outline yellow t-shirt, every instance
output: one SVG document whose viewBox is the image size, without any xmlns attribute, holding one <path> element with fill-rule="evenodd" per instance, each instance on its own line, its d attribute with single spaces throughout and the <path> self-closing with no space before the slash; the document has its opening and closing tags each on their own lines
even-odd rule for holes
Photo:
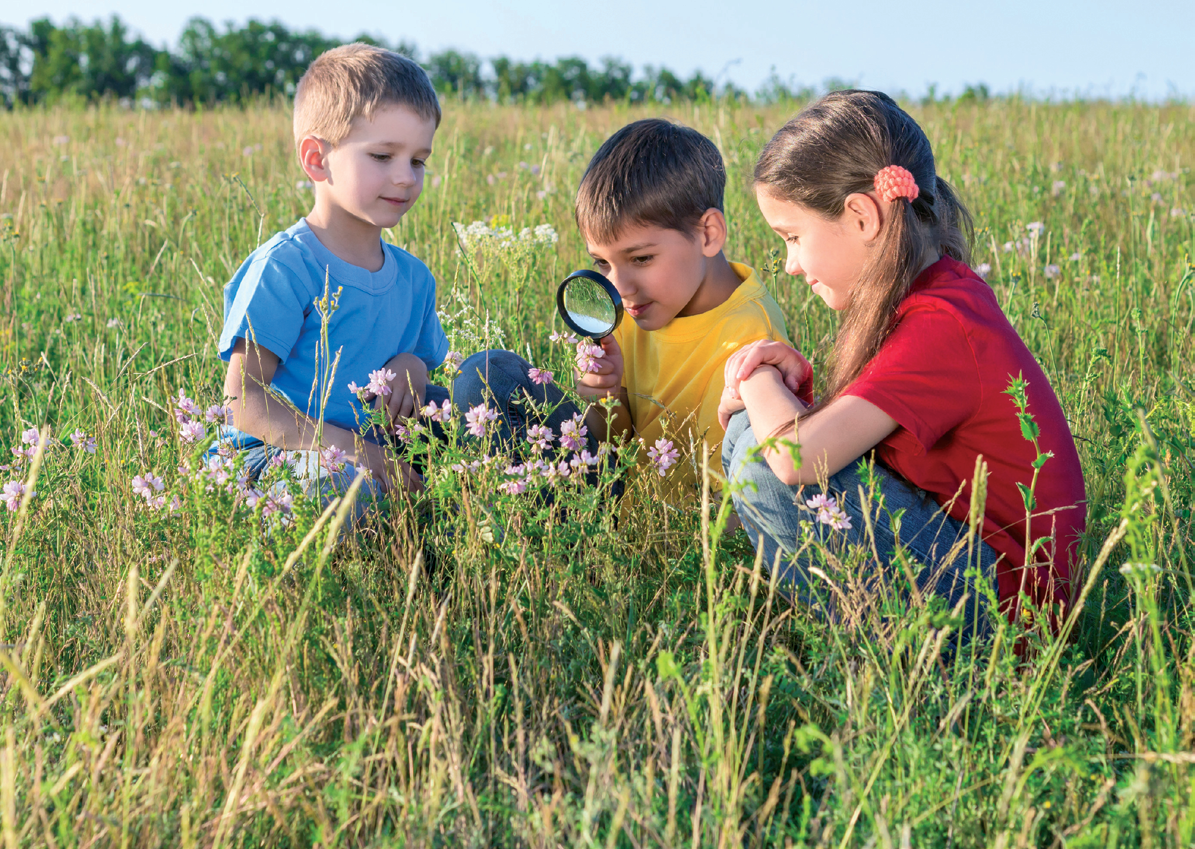
<svg viewBox="0 0 1195 849">
<path fill-rule="evenodd" d="M 624 320 L 614 334 L 624 357 L 623 385 L 627 391 L 634 435 L 645 440 L 639 461 L 648 462 L 646 450 L 667 433 L 682 457 L 669 473 L 670 491 L 691 493 L 700 489 L 700 448 L 703 437 L 712 449 L 710 460 L 712 470 L 721 473 L 721 442 L 725 434 L 716 417 L 725 382 L 724 363 L 734 351 L 755 340 L 768 339 L 789 343 L 781 310 L 749 265 L 729 263 L 742 283 L 722 305 L 699 315 L 678 317 L 657 331 L 642 331 L 633 320 Z"/>
</svg>

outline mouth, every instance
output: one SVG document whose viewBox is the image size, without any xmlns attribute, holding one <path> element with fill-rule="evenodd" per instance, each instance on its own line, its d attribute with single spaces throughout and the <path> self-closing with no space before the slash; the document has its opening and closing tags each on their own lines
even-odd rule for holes
<svg viewBox="0 0 1195 849">
<path fill-rule="evenodd" d="M 651 304 L 651 302 L 638 305 L 631 305 L 624 302 L 623 306 L 625 311 L 634 318 L 636 318 L 644 313 Z"/>
<path fill-rule="evenodd" d="M 383 200 L 390 204 L 394 206 L 402 206 L 407 204 L 409 200 L 402 198 L 398 198 L 382 197 L 382 201 Z"/>
</svg>

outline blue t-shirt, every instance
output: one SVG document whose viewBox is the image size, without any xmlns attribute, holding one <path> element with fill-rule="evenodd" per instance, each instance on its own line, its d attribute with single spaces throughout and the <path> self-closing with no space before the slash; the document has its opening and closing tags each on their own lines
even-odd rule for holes
<svg viewBox="0 0 1195 849">
<path fill-rule="evenodd" d="M 274 353 L 280 359 L 271 386 L 307 415 L 318 420 L 325 393 L 324 421 L 356 431 L 362 407 L 348 387 L 351 381 L 365 387 L 370 372 L 381 368 L 397 353 L 413 353 L 431 370 L 443 363 L 449 345 L 436 313 L 434 277 L 423 263 L 404 250 L 383 241 L 384 266 L 374 273 L 332 255 L 309 228 L 304 218 L 256 249 L 243 263 L 224 289 L 224 324 L 219 343 L 220 357 L 227 361 L 238 337 L 250 340 Z M 326 298 L 336 308 L 328 313 L 327 349 L 323 349 L 321 303 Z"/>
</svg>

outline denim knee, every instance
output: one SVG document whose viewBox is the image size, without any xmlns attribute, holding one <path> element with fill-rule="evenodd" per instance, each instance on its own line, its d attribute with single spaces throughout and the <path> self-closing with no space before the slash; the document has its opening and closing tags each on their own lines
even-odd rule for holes
<svg viewBox="0 0 1195 849">
<path fill-rule="evenodd" d="M 470 356 L 461 364 L 458 375 L 453 382 L 453 394 L 456 405 L 463 408 L 484 403 L 491 397 L 505 401 L 504 397 L 525 380 L 530 366 L 523 358 L 510 351 L 496 349 L 479 352 Z"/>
</svg>

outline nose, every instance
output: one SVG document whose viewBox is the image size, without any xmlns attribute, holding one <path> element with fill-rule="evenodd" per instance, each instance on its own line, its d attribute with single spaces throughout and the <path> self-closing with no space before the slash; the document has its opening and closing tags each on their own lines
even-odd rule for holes
<svg viewBox="0 0 1195 849">
<path fill-rule="evenodd" d="M 799 275 L 804 273 L 799 261 L 795 247 L 796 246 L 790 245 L 787 250 L 785 269 L 786 273 L 794 276 Z"/>
<path fill-rule="evenodd" d="M 415 170 L 413 164 L 408 161 L 398 163 L 392 172 L 392 177 L 393 183 L 397 186 L 413 186 L 416 182 Z"/>
<path fill-rule="evenodd" d="M 624 271 L 620 272 L 615 267 L 611 266 L 605 275 L 611 282 L 621 298 L 628 299 L 637 292 L 637 288 L 633 285 L 632 276 Z"/>
</svg>

